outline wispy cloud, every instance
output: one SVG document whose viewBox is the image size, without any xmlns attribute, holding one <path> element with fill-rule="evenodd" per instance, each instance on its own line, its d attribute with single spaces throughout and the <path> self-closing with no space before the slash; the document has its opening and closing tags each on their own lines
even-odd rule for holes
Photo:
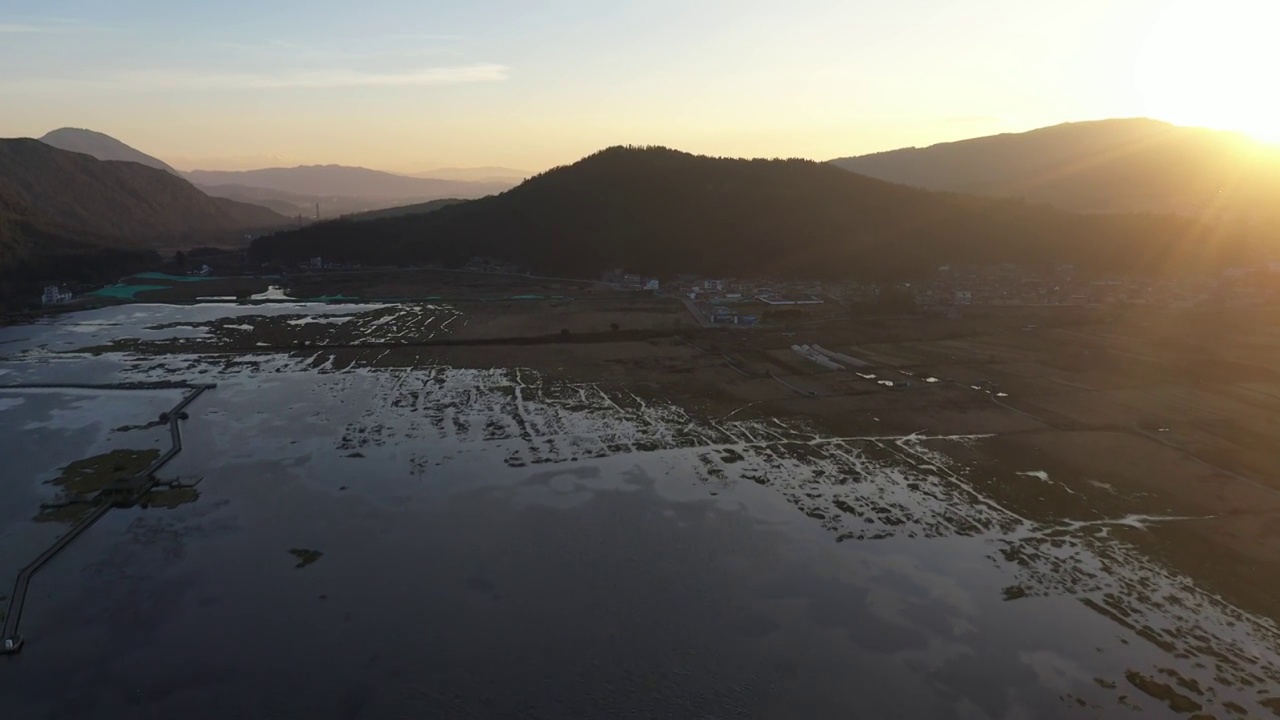
<svg viewBox="0 0 1280 720">
<path fill-rule="evenodd" d="M 484 63 L 457 66 L 431 67 L 381 72 L 370 72 L 347 69 L 334 69 L 253 73 L 222 73 L 179 70 L 128 72 L 95 78 L 75 79 L 30 79 L 24 84 L 48 89 L 54 85 L 58 87 L 140 92 L 193 90 L 198 91 L 288 89 L 322 89 L 329 88 L 437 86 L 506 81 L 510 68 L 501 64 Z"/>
<path fill-rule="evenodd" d="M 0 20 L 0 34 L 59 34 L 91 31 L 103 29 L 98 27 L 92 26 L 69 20 L 56 20 L 32 22 L 13 22 Z"/>
<path fill-rule="evenodd" d="M 0 23 L 0 34 L 37 34 L 58 32 L 60 29 L 50 26 L 45 26 L 25 24 Z"/>
</svg>

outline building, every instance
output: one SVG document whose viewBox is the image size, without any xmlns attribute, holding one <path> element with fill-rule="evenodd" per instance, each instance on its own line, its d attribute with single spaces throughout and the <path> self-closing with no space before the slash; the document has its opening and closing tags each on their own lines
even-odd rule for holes
<svg viewBox="0 0 1280 720">
<path fill-rule="evenodd" d="M 60 305 L 68 302 L 74 297 L 72 293 L 56 285 L 48 285 L 44 290 L 42 297 L 42 305 L 47 306 Z"/>
<path fill-rule="evenodd" d="M 724 284 L 723 280 L 716 280 L 708 279 L 703 281 L 703 290 L 709 292 L 723 292 Z"/>
<path fill-rule="evenodd" d="M 658 291 L 660 288 L 660 283 L 658 279 L 651 278 L 644 281 L 643 289 L 649 291 Z"/>
</svg>

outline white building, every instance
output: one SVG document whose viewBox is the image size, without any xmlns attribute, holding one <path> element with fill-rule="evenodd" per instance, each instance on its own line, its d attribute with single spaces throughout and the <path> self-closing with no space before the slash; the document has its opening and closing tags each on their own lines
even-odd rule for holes
<svg viewBox="0 0 1280 720">
<path fill-rule="evenodd" d="M 42 296 L 42 305 L 47 306 L 64 304 L 70 301 L 73 297 L 72 293 L 56 285 L 51 285 L 46 287 Z"/>
<path fill-rule="evenodd" d="M 660 283 L 658 279 L 647 279 L 644 284 L 644 290 L 651 291 L 658 291 L 660 288 Z"/>
<path fill-rule="evenodd" d="M 709 280 L 703 280 L 703 290 L 710 292 L 719 292 L 723 290 L 723 280 Z"/>
</svg>

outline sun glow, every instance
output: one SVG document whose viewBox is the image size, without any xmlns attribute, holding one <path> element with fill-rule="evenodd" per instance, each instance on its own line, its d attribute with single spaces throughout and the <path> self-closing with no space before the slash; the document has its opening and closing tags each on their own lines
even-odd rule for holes
<svg viewBox="0 0 1280 720">
<path fill-rule="evenodd" d="M 1136 80 L 1149 116 L 1177 123 L 1241 131 L 1268 142 L 1280 143 L 1280 44 L 1275 41 L 1276 28 L 1280 27 L 1280 4 L 1272 0 L 1172 0 L 1153 28 L 1139 58 Z"/>
</svg>

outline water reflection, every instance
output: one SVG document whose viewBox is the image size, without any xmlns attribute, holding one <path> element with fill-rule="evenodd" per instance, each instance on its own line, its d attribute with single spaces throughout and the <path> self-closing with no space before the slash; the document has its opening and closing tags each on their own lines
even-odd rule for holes
<svg viewBox="0 0 1280 720">
<path fill-rule="evenodd" d="M 73 362 L 123 381 L 217 379 L 219 387 L 190 408 L 186 450 L 167 471 L 203 477 L 198 500 L 166 512 L 123 511 L 38 581 L 50 599 L 32 608 L 29 635 L 39 648 L 4 668 L 0 683 L 23 715 L 127 717 L 140 705 L 155 714 L 219 717 L 305 710 L 315 716 L 604 716 L 619 714 L 738 717 L 1097 717 L 1137 708 L 1154 713 L 1262 713 L 1280 679 L 1275 627 L 1225 604 L 1106 532 L 1111 524 L 1141 525 L 1138 518 L 1048 522 L 1020 516 L 977 492 L 946 451 L 982 441 L 974 436 L 831 437 L 795 422 L 712 420 L 624 388 L 558 381 L 523 369 L 393 368 L 320 362 L 308 354 L 261 353 L 237 359 L 203 354 L 204 344 L 273 320 L 238 312 L 210 318 L 208 308 L 172 308 L 139 318 L 102 312 L 77 346 L 57 326 L 0 331 L 8 369 L 28 382 L 62 372 L 59 362 Z M 385 313 L 345 322 L 274 321 L 293 328 L 348 328 L 373 341 L 420 330 L 437 312 L 335 308 L 325 317 Z M 72 432 L 74 415 L 22 402 L 0 405 L 0 424 Z M 111 345 L 163 322 L 189 324 L 202 334 Z M 61 343 L 105 353 L 41 363 Z M 111 426 L 146 426 L 142 406 Z M 29 522 L 6 515 L 4 539 Z M 1022 482 L 1052 483 L 1030 470 Z"/>
</svg>

